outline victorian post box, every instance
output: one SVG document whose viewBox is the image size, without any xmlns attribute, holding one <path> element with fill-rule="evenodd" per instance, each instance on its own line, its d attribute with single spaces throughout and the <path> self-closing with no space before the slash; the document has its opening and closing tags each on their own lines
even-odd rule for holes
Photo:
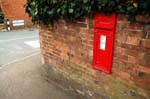
<svg viewBox="0 0 150 99">
<path fill-rule="evenodd" d="M 116 23 L 116 14 L 107 15 L 103 14 L 96 14 L 94 18 L 94 43 L 93 60 L 93 67 L 96 69 L 103 71 L 107 73 L 111 73 L 112 62 L 113 50 L 114 42 L 114 38 Z"/>
</svg>

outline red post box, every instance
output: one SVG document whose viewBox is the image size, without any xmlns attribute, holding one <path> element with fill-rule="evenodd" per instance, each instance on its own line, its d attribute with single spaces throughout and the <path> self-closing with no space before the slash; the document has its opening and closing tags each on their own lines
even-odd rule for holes
<svg viewBox="0 0 150 99">
<path fill-rule="evenodd" d="M 94 43 L 93 60 L 93 67 L 97 69 L 105 72 L 110 74 L 111 72 L 112 62 L 113 50 L 114 42 L 114 38 L 116 23 L 116 14 L 107 15 L 103 14 L 96 14 L 94 18 Z"/>
</svg>

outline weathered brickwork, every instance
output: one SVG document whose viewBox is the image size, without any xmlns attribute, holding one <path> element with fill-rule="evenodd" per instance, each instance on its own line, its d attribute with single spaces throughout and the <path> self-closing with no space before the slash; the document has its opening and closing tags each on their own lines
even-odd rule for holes
<svg viewBox="0 0 150 99">
<path fill-rule="evenodd" d="M 24 6 L 26 2 L 26 0 L 0 0 L 0 6 L 3 12 L 4 16 L 5 19 L 9 19 L 10 21 L 11 26 L 13 29 L 12 25 L 12 21 L 15 20 L 24 20 L 25 22 L 25 26 L 29 26 L 33 25 L 32 21 L 31 20 L 28 16 L 26 12 L 25 14 Z"/>
<path fill-rule="evenodd" d="M 40 40 L 43 57 L 45 64 L 49 64 L 55 71 L 60 73 L 66 77 L 66 78 L 71 79 L 83 85 L 87 86 L 103 97 L 102 99 L 150 99 L 150 39 L 146 33 L 150 30 L 146 28 L 150 26 L 135 23 L 131 23 L 122 15 L 118 15 L 116 29 L 115 37 L 114 54 L 113 61 L 112 74 L 110 75 L 104 73 L 96 70 L 92 68 L 93 50 L 93 35 L 94 37 L 93 28 L 93 19 L 84 19 L 74 23 L 72 22 L 66 22 L 62 20 L 55 22 L 53 27 L 41 26 L 40 31 Z M 143 20 L 141 15 L 137 19 Z"/>
</svg>

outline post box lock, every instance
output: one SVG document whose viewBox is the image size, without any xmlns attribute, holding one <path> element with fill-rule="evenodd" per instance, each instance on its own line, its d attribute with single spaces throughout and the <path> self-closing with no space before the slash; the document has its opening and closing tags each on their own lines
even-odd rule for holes
<svg viewBox="0 0 150 99">
<path fill-rule="evenodd" d="M 114 38 L 116 22 L 116 14 L 113 14 L 109 16 L 102 14 L 96 14 L 94 20 L 94 43 L 93 60 L 93 67 L 99 70 L 103 71 L 107 73 L 111 73 L 112 61 L 113 50 L 114 42 Z"/>
</svg>

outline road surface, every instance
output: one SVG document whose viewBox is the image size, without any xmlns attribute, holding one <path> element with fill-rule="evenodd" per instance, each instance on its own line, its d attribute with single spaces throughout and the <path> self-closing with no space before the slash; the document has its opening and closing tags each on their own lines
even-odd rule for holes
<svg viewBox="0 0 150 99">
<path fill-rule="evenodd" d="M 39 46 L 39 41 L 38 30 L 36 29 L 32 30 L 34 31 L 24 30 L 9 32 L 0 32 L 0 67 L 4 67 L 6 65 L 20 60 L 26 57 L 31 56 L 37 54 L 39 54 L 40 51 Z"/>
<path fill-rule="evenodd" d="M 35 29 L 34 31 L 23 30 L 19 31 L 9 32 L 0 32 L 0 65 L 1 63 L 0 70 L 0 99 L 82 99 L 79 96 L 71 94 L 63 89 L 63 88 L 55 84 L 55 82 L 45 80 L 47 79 L 45 75 L 47 75 L 45 71 L 46 71 L 41 62 L 39 45 L 38 34 L 38 30 Z"/>
</svg>

